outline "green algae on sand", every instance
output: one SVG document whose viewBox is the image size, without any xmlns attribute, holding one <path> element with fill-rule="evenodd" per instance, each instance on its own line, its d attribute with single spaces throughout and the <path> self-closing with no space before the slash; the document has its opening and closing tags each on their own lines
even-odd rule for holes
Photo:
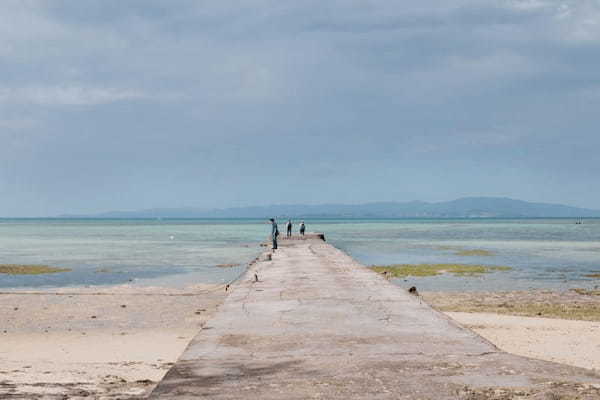
<svg viewBox="0 0 600 400">
<path fill-rule="evenodd" d="M 444 245 L 441 245 L 433 247 L 439 250 L 449 250 L 453 251 L 455 255 L 462 256 L 485 256 L 483 257 L 492 256 L 496 255 L 493 251 L 482 249 L 465 249 L 460 247 Z"/>
<path fill-rule="evenodd" d="M 581 288 L 572 288 L 574 289 L 569 289 L 581 295 L 590 296 L 600 296 L 600 290 L 593 290 Z"/>
<path fill-rule="evenodd" d="M 474 304 L 461 306 L 457 306 L 451 309 L 441 309 L 441 311 L 479 312 L 534 317 L 540 317 L 566 319 L 573 320 L 600 321 L 600 309 L 597 304 L 560 304 L 538 303 L 518 303 L 514 304 L 506 302 L 501 304 L 491 305 Z"/>
<path fill-rule="evenodd" d="M 473 249 L 471 250 L 466 249 L 458 251 L 455 254 L 459 256 L 492 256 L 495 254 L 491 251 L 482 249 Z"/>
<path fill-rule="evenodd" d="M 217 264 L 216 267 L 223 268 L 230 268 L 239 266 L 241 264 L 228 263 L 226 264 Z"/>
<path fill-rule="evenodd" d="M 19 275 L 35 275 L 52 273 L 67 272 L 72 270 L 70 269 L 53 267 L 45 265 L 32 265 L 10 264 L 0 264 L 0 274 Z"/>
<path fill-rule="evenodd" d="M 530 317 L 536 317 L 555 318 L 573 320 L 600 321 L 600 290 L 592 290 L 575 288 L 565 292 L 548 290 L 538 290 L 499 292 L 422 292 L 421 295 L 426 302 L 438 310 L 446 312 L 489 313 Z"/>
<path fill-rule="evenodd" d="M 418 277 L 433 276 L 440 275 L 444 273 L 450 273 L 459 276 L 473 276 L 496 271 L 504 271 L 511 270 L 511 267 L 503 266 L 472 265 L 470 264 L 397 264 L 399 265 L 379 266 L 371 266 L 370 268 L 376 272 L 388 274 L 394 277 L 405 277 L 409 276 Z"/>
</svg>

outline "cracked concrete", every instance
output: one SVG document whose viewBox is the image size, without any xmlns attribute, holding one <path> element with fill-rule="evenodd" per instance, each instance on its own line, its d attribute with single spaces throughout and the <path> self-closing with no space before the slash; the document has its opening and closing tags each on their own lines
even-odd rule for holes
<svg viewBox="0 0 600 400">
<path fill-rule="evenodd" d="M 254 263 L 243 277 L 230 288 L 231 293 L 217 314 L 209 321 L 151 395 L 151 399 L 188 399 L 202 397 L 221 399 L 299 399 L 314 398 L 337 399 L 509 399 L 519 396 L 544 399 L 548 396 L 575 396 L 582 399 L 600 398 L 600 377 L 592 371 L 506 354 L 471 331 L 461 327 L 417 298 L 372 272 L 336 248 L 315 237 L 310 236 L 303 240 L 283 240 L 271 260 Z M 259 281 L 254 283 L 254 273 L 258 273 Z"/>
</svg>

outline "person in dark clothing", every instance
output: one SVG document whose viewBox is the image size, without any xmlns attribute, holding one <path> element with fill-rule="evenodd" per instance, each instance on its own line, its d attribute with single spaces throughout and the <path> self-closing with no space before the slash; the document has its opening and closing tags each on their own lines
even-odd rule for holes
<svg viewBox="0 0 600 400">
<path fill-rule="evenodd" d="M 287 231 L 287 237 L 291 237 L 292 235 L 292 223 L 289 219 L 286 225 Z"/>
<path fill-rule="evenodd" d="M 279 234 L 278 228 L 275 219 L 271 218 L 270 221 L 272 225 L 272 234 L 271 232 L 272 240 L 272 249 L 275 250 L 278 248 L 277 243 L 277 237 Z"/>
<path fill-rule="evenodd" d="M 301 236 L 304 236 L 305 232 L 305 224 L 303 220 L 300 224 L 300 226 L 299 231 Z"/>
</svg>

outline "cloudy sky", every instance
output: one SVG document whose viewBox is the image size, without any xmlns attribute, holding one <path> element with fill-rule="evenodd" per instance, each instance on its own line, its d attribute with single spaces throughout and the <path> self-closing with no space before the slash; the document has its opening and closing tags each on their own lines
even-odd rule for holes
<svg viewBox="0 0 600 400">
<path fill-rule="evenodd" d="M 220 207 L 263 204 L 426 200 L 438 201 L 473 195 L 499 196 L 600 208 L 600 2 L 596 0 L 449 0 L 438 2 L 374 0 L 350 1 L 250 0 L 246 1 L 112 0 L 1 0 L 0 11 L 0 216 L 37 216 L 170 206 Z"/>
</svg>

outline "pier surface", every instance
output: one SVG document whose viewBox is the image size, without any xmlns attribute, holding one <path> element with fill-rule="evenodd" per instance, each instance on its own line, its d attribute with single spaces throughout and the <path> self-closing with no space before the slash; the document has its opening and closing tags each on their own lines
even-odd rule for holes
<svg viewBox="0 0 600 400">
<path fill-rule="evenodd" d="M 543 399 L 577 395 L 581 399 L 600 399 L 600 377 L 592 371 L 507 354 L 472 332 L 461 327 L 414 296 L 361 265 L 346 254 L 316 237 L 311 236 L 303 240 L 283 240 L 270 261 L 255 262 L 240 281 L 230 287 L 231 293 L 217 313 L 201 331 L 151 395 L 151 399 L 189 399 L 203 397 L 223 399 L 500 399 L 525 398 Z"/>
</svg>

